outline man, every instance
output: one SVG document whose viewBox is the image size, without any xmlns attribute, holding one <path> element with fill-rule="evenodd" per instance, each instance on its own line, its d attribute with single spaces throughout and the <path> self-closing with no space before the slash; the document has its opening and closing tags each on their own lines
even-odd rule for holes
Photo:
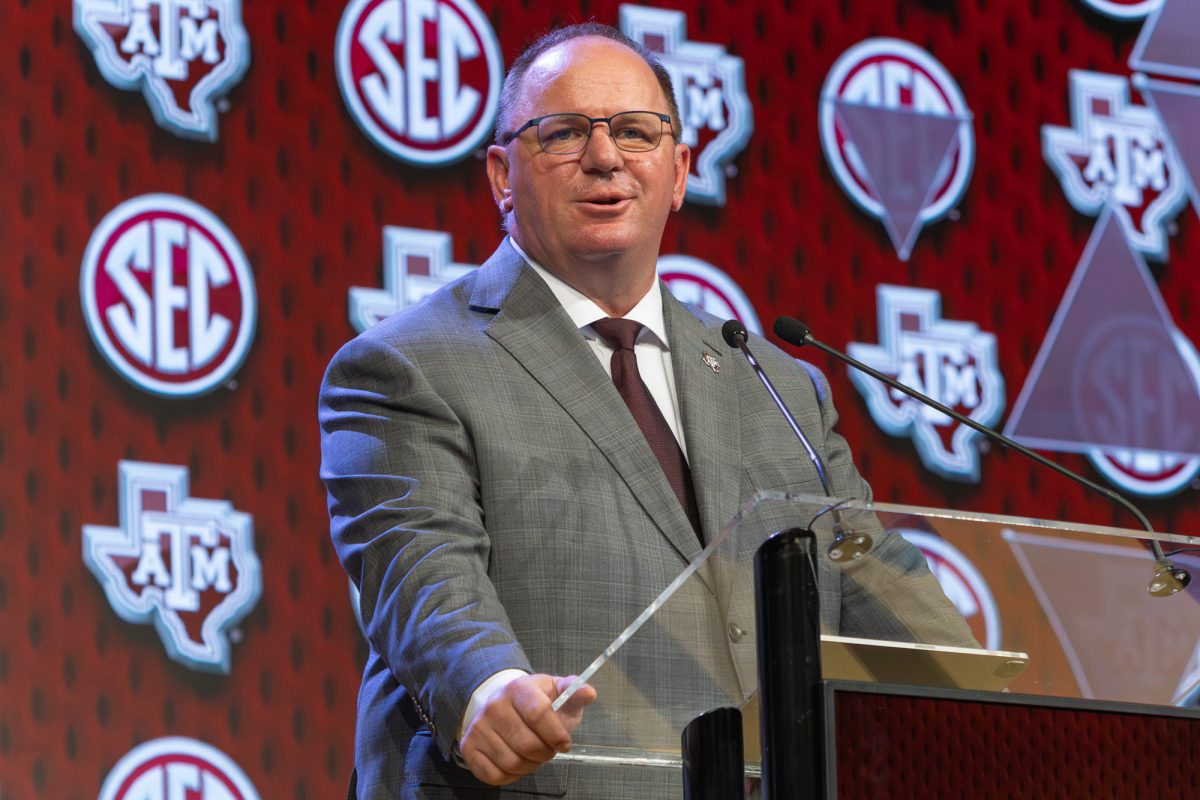
<svg viewBox="0 0 1200 800">
<path fill-rule="evenodd" d="M 321 395 L 323 470 L 338 556 L 361 592 L 361 613 L 371 649 L 360 696 L 355 761 L 359 799 L 410 797 L 661 797 L 681 794 L 679 774 L 548 763 L 590 724 L 589 740 L 617 744 L 636 731 L 605 708 L 614 693 L 584 688 L 557 712 L 550 705 L 581 669 L 693 558 L 756 488 L 819 492 L 816 474 L 745 364 L 721 340 L 720 321 L 683 307 L 664 291 L 654 272 L 665 220 L 682 205 L 690 162 L 668 76 L 652 56 L 611 28 L 589 24 L 556 31 L 531 47 L 512 67 L 501 96 L 497 143 L 488 151 L 488 178 L 510 236 L 481 268 L 349 343 L 332 361 Z M 738 702 L 754 687 L 753 605 L 745 580 L 713 572 L 697 582 L 678 608 L 687 630 L 652 631 L 626 644 L 623 680 L 641 696 L 681 700 L 700 709 Z M 890 536 L 876 544 L 885 580 L 911 588 L 911 605 L 896 616 L 880 611 L 851 576 L 822 563 L 823 622 L 831 631 L 966 644 L 971 637 L 912 549 Z M 839 436 L 823 379 L 761 341 L 760 359 L 821 451 L 837 495 L 869 497 Z"/>
</svg>

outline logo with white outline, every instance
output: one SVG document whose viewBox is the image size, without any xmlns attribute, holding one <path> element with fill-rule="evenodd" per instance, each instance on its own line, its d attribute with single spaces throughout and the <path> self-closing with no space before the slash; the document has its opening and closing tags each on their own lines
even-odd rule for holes
<svg viewBox="0 0 1200 800">
<path fill-rule="evenodd" d="M 476 265 L 453 263 L 452 258 L 452 238 L 449 233 L 387 225 L 383 232 L 383 288 L 351 287 L 349 291 L 349 319 L 354 328 L 361 333 L 397 311 L 414 305 L 443 286 L 477 268 Z"/>
<path fill-rule="evenodd" d="M 252 516 L 235 510 L 230 502 L 191 498 L 187 468 L 179 466 L 121 460 L 119 467 L 119 527 L 83 525 L 83 559 L 102 586 L 112 607 L 122 619 L 134 624 L 154 624 L 170 658 L 195 670 L 229 674 L 231 663 L 231 634 L 235 625 L 253 609 L 261 593 L 261 566 L 254 549 Z"/>
<path fill-rule="evenodd" d="M 240 767 L 220 750 L 199 740 L 181 737 L 165 737 L 142 743 L 125 755 L 110 771 L 101 788 L 98 800 L 260 800 L 257 791 Z"/>
<path fill-rule="evenodd" d="M 151 194 L 128 200 L 109 212 L 93 233 L 85 251 L 80 280 L 81 299 L 89 332 L 103 356 L 123 378 L 146 392 L 168 397 L 196 397 L 222 386 L 241 365 L 253 341 L 256 319 L 256 296 L 253 276 L 241 247 L 223 223 L 208 210 L 187 199 L 173 195 Z"/>
<path fill-rule="evenodd" d="M 335 61 L 340 91 L 356 123 L 375 144 L 391 156 L 416 166 L 441 166 L 463 159 L 483 143 L 494 125 L 503 67 L 498 41 L 485 15 L 472 0 L 352 0 L 344 11 L 337 31 Z"/>
<path fill-rule="evenodd" d="M 1128 492 L 1147 497 L 1165 497 L 1182 491 L 1192 486 L 1200 472 L 1200 457 L 1185 458 L 1174 454 L 1118 448 L 1111 449 L 1093 448 L 1087 454 L 1090 462 L 1110 483 Z M 1200 393 L 1200 355 L 1190 340 L 1176 329 L 1171 331 L 1175 344 L 1188 367 L 1196 390 Z"/>
<path fill-rule="evenodd" d="M 688 255 L 669 255 L 658 258 L 657 272 L 672 295 L 681 302 L 693 305 L 715 316 L 726 319 L 735 318 L 744 324 L 748 331 L 761 334 L 762 330 L 760 322 L 750 301 L 738 285 L 725 272 L 702 260 Z"/>
<path fill-rule="evenodd" d="M 713 43 L 690 42 L 687 38 L 687 16 L 684 12 L 624 4 L 620 8 L 620 29 L 628 36 L 656 54 L 670 75 L 679 108 L 683 142 L 692 149 L 692 172 L 688 179 L 686 200 L 723 207 L 726 201 L 726 177 L 731 169 L 730 162 L 743 150 L 753 131 L 753 113 L 744 82 L 744 63 L 742 59 L 728 54 L 724 46 Z"/>
<path fill-rule="evenodd" d="M 987 650 L 999 650 L 1003 642 L 999 609 L 986 581 L 975 566 L 958 548 L 936 535 L 915 529 L 893 529 L 922 552 L 933 575 L 946 595 L 966 621 L 977 641 L 982 642 Z"/>
<path fill-rule="evenodd" d="M 1004 381 L 998 369 L 995 335 L 981 331 L 976 323 L 942 320 L 940 292 L 908 287 L 879 285 L 877 289 L 879 345 L 849 343 L 847 350 L 855 358 L 984 425 L 996 424 L 1004 408 Z M 980 481 L 980 433 L 852 368 L 848 375 L 866 401 L 873 420 L 890 436 L 911 436 L 925 467 L 945 478 L 975 482 Z"/>
<path fill-rule="evenodd" d="M 907 260 L 923 227 L 949 214 L 964 194 L 973 168 L 975 144 L 971 113 L 959 87 L 942 64 L 926 51 L 900 39 L 873 37 L 849 48 L 830 69 L 822 90 L 819 116 L 820 136 L 825 156 L 839 185 L 864 212 L 882 221 L 900 260 Z"/>
<path fill-rule="evenodd" d="M 217 104 L 242 79 L 250 63 L 250 43 L 241 17 L 241 0 L 73 0 L 74 29 L 91 51 L 103 78 L 117 89 L 141 90 L 158 124 L 177 136 L 214 141 L 218 138 Z"/>
<path fill-rule="evenodd" d="M 1131 103 L 1129 81 L 1122 76 L 1074 70 L 1070 72 L 1070 101 L 1072 128 L 1044 125 L 1042 129 L 1043 153 L 1048 165 L 1055 172 L 1073 209 L 1097 217 L 1108 203 L 1112 205 L 1128 242 L 1137 250 L 1160 261 L 1167 259 L 1168 238 L 1167 225 L 1186 204 L 1186 175 L 1154 110 Z"/>
<path fill-rule="evenodd" d="M 1163 4 L 1163 0 L 1082 0 L 1085 5 L 1102 14 L 1111 18 L 1126 21 L 1134 21 L 1143 19 Z"/>
</svg>

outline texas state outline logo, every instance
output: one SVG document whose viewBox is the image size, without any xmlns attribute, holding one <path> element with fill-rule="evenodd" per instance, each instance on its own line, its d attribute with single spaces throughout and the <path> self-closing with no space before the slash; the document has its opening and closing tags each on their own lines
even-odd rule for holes
<svg viewBox="0 0 1200 800">
<path fill-rule="evenodd" d="M 188 469 L 181 466 L 121 460 L 118 465 L 119 485 L 119 526 L 83 525 L 83 561 L 103 587 L 113 610 L 128 623 L 153 623 L 170 658 L 194 670 L 229 674 L 231 667 L 232 629 L 254 608 L 262 592 L 261 565 L 254 548 L 252 516 L 235 510 L 230 502 L 190 497 Z"/>
<path fill-rule="evenodd" d="M 753 111 L 745 86 L 743 59 L 729 54 L 722 44 L 689 41 L 687 37 L 687 14 L 680 11 L 624 4 L 620 8 L 620 29 L 628 36 L 656 54 L 671 77 L 681 119 L 682 141 L 692 149 L 692 173 L 688 177 L 686 200 L 723 207 L 726 202 L 726 178 L 733 170 L 731 162 L 745 147 L 753 131 Z"/>
<path fill-rule="evenodd" d="M 158 125 L 181 137 L 215 141 L 218 137 L 218 104 L 243 77 L 250 64 L 250 41 L 242 21 L 241 0 L 73 0 L 73 28 L 89 48 L 104 79 L 119 90 L 141 90 Z"/>
<path fill-rule="evenodd" d="M 974 322 L 943 320 L 939 291 L 881 284 L 877 287 L 878 345 L 851 342 L 846 349 L 853 357 L 988 427 L 998 422 L 1005 405 L 1004 379 L 999 371 L 995 335 L 981 331 Z M 970 482 L 980 481 L 980 433 L 850 367 L 848 376 L 865 400 L 873 420 L 890 436 L 911 436 L 924 466 L 944 478 Z"/>
<path fill-rule="evenodd" d="M 1129 80 L 1123 76 L 1077 70 L 1069 71 L 1071 127 L 1042 125 L 1042 143 L 1044 158 L 1057 177 L 1069 202 L 1077 212 L 1098 217 L 1105 208 L 1111 206 L 1129 244 L 1141 253 L 1162 262 L 1168 256 L 1168 226 L 1187 203 L 1187 175 L 1155 110 L 1132 102 Z"/>
</svg>

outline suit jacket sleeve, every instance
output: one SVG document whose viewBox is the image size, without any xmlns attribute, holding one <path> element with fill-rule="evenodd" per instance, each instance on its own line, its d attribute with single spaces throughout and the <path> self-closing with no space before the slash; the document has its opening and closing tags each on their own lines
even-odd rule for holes
<svg viewBox="0 0 1200 800">
<path fill-rule="evenodd" d="M 415 702 L 447 757 L 472 691 L 489 676 L 506 667 L 533 671 L 487 575 L 491 545 L 484 523 L 471 436 L 448 401 L 433 389 L 422 370 L 388 341 L 368 334 L 349 343 L 333 358 L 321 390 L 319 417 L 322 433 L 322 478 L 328 490 L 332 537 L 340 560 L 360 591 L 361 617 L 370 644 Z"/>
</svg>

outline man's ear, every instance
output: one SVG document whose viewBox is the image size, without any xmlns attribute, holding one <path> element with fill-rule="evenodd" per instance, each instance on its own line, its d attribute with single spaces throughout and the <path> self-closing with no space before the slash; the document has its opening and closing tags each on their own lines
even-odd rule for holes
<svg viewBox="0 0 1200 800">
<path fill-rule="evenodd" d="M 507 148 L 497 145 L 493 145 L 488 148 L 487 155 L 487 172 L 494 199 L 501 213 L 508 214 L 513 210 L 513 201 L 511 188 L 509 182 L 509 158 Z"/>
<path fill-rule="evenodd" d="M 685 199 L 687 178 L 690 170 L 690 149 L 687 144 L 677 143 L 675 149 L 674 167 L 675 171 L 673 194 L 672 211 L 679 211 Z"/>
</svg>

